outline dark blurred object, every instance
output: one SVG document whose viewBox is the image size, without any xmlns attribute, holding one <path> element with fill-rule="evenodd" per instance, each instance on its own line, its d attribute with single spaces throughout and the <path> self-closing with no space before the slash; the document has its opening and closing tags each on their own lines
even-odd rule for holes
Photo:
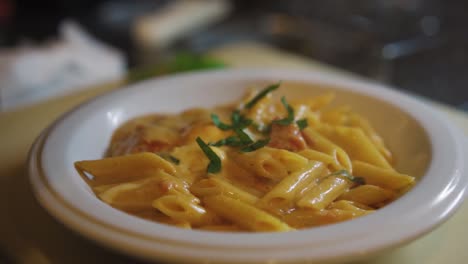
<svg viewBox="0 0 468 264">
<path fill-rule="evenodd" d="M 201 53 L 223 44 L 239 41 L 262 41 L 288 51 L 303 55 L 401 88 L 455 106 L 466 105 L 468 101 L 468 35 L 465 28 L 468 23 L 468 1 L 448 0 L 332 0 L 327 1 L 313 0 L 256 0 L 233 0 L 234 12 L 222 22 L 194 32 L 167 49 L 161 50 L 162 57 L 170 57 L 183 49 L 193 53 Z M 8 3 L 15 15 L 7 19 L 8 26 L 0 21 L 0 29 L 6 29 L 0 36 L 1 45 L 17 43 L 22 38 L 42 40 L 54 36 L 57 24 L 65 17 L 75 19 L 99 38 L 125 51 L 131 66 L 138 66 L 141 62 L 135 54 L 140 51 L 132 43 L 131 28 L 136 18 L 168 4 L 170 0 L 143 0 L 135 1 L 113 0 L 47 0 L 43 1 L 11 0 L 0 0 L 0 3 Z"/>
<path fill-rule="evenodd" d="M 0 0 L 1 1 L 11 2 L 14 9 L 9 20 L 7 32 L 3 32 L 6 41 L 0 44 L 4 46 L 9 46 L 18 44 L 25 40 L 31 42 L 31 41 L 40 42 L 48 40 L 57 36 L 59 24 L 65 19 L 73 19 L 83 26 L 92 34 L 104 41 L 130 54 L 134 48 L 133 46 L 130 32 L 132 24 L 136 18 L 152 10 L 165 6 L 170 0 L 140 0 L 136 1 L 116 0 L 46 0 L 40 1 L 18 0 Z"/>
<path fill-rule="evenodd" d="M 13 4 L 11 0 L 0 0 L 0 46 L 4 46 L 8 44 L 9 40 L 9 36 L 11 35 L 10 30 L 12 22 L 12 18 L 14 13 L 14 9 Z"/>
<path fill-rule="evenodd" d="M 264 0 L 256 1 L 236 0 L 237 12 L 225 23 L 212 27 L 181 42 L 175 48 L 189 49 L 201 52 L 224 43 L 249 40 L 268 42 L 282 49 L 311 57 L 318 60 L 401 88 L 457 107 L 468 102 L 468 77 L 465 73 L 468 68 L 468 36 L 464 27 L 468 22 L 468 1 L 418 0 L 357 0 L 353 1 L 339 0 L 321 1 L 313 0 L 269 1 Z"/>
</svg>

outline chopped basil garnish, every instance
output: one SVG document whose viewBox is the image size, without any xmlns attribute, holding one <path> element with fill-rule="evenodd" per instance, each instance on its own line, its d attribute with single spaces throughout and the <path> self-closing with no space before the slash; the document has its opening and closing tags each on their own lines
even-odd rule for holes
<svg viewBox="0 0 468 264">
<path fill-rule="evenodd" d="M 265 134 L 271 130 L 271 124 L 266 124 L 260 125 L 255 123 L 250 119 L 245 117 L 241 112 L 243 109 L 236 109 L 231 114 L 231 124 L 224 123 L 220 120 L 219 116 L 215 114 L 211 114 L 211 119 L 215 126 L 224 131 L 232 130 L 235 134 L 224 139 L 219 140 L 216 142 L 207 144 L 198 136 L 196 140 L 198 144 L 204 153 L 210 160 L 207 170 L 208 173 L 218 173 L 221 169 L 221 160 L 209 146 L 217 146 L 215 147 L 225 146 L 240 147 L 240 152 L 249 152 L 254 151 L 265 146 L 270 142 L 269 138 L 259 140 L 254 142 L 244 130 L 246 128 L 253 125 L 257 131 Z M 269 93 L 279 88 L 280 83 L 270 85 L 257 94 L 254 98 L 244 105 L 244 109 L 249 109 Z M 285 97 L 282 97 L 281 101 L 288 113 L 288 117 L 280 120 L 272 121 L 285 126 L 294 122 L 294 110 L 286 101 Z M 306 120 L 298 120 L 298 126 L 307 126 Z"/>
<path fill-rule="evenodd" d="M 247 127 L 252 124 L 253 120 L 246 118 L 242 115 L 241 115 L 239 110 L 234 110 L 231 116 L 232 125 L 231 123 L 231 125 L 223 123 L 220 119 L 219 116 L 213 113 L 211 114 L 211 118 L 214 124 L 219 128 L 224 131 L 230 130 L 233 129 L 242 129 Z"/>
<path fill-rule="evenodd" d="M 240 137 L 235 136 L 231 136 L 224 139 L 222 139 L 214 143 L 211 143 L 210 145 L 218 147 L 225 145 L 228 146 L 240 146 L 244 145 L 239 138 Z"/>
<path fill-rule="evenodd" d="M 237 128 L 242 129 L 247 127 L 251 125 L 253 121 L 253 120 L 246 118 L 242 115 L 241 114 L 239 110 L 234 110 L 232 113 L 231 117 L 232 125 L 233 128 Z"/>
<path fill-rule="evenodd" d="M 285 97 L 283 96 L 281 99 L 281 101 L 284 107 L 286 108 L 288 115 L 287 117 L 279 120 L 275 120 L 272 122 L 282 125 L 289 125 L 293 123 L 294 121 L 294 111 L 292 107 L 288 104 Z"/>
<path fill-rule="evenodd" d="M 241 152 L 251 152 L 256 150 L 265 146 L 269 143 L 270 139 L 269 138 L 265 139 L 259 140 L 247 146 L 240 149 Z"/>
<path fill-rule="evenodd" d="M 249 109 L 253 107 L 255 104 L 269 93 L 279 88 L 280 84 L 281 83 L 277 83 L 277 84 L 270 85 L 256 95 L 252 100 L 245 104 L 245 108 Z"/>
<path fill-rule="evenodd" d="M 302 130 L 308 126 L 308 122 L 307 119 L 304 118 L 304 119 L 297 120 L 296 123 L 300 130 Z"/>
<path fill-rule="evenodd" d="M 232 124 L 238 124 L 240 122 L 241 116 L 240 111 L 238 110 L 234 110 L 231 115 L 231 120 Z"/>
<path fill-rule="evenodd" d="M 357 177 L 352 175 L 346 170 L 338 170 L 340 171 L 336 171 L 330 174 L 330 176 L 341 176 L 346 178 L 351 181 L 361 185 L 365 184 L 365 182 L 364 178 L 360 177 Z"/>
<path fill-rule="evenodd" d="M 242 129 L 234 129 L 234 131 L 240 140 L 243 144 L 250 144 L 254 141 L 249 137 L 249 135 L 245 133 Z"/>
<path fill-rule="evenodd" d="M 210 161 L 210 162 L 207 168 L 207 172 L 210 173 L 218 173 L 221 169 L 221 160 L 217 154 L 199 137 L 198 138 L 197 136 L 196 141 L 204 153 Z"/>
<path fill-rule="evenodd" d="M 228 125 L 220 121 L 219 116 L 213 113 L 211 114 L 211 118 L 214 124 L 220 129 L 224 131 L 232 129 L 232 126 L 230 125 Z"/>
</svg>

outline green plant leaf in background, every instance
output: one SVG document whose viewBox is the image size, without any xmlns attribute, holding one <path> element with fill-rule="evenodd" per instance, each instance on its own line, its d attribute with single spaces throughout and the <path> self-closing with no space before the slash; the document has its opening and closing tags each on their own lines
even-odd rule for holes
<svg viewBox="0 0 468 264">
<path fill-rule="evenodd" d="M 137 68 L 129 72 L 127 76 L 127 80 L 129 83 L 136 82 L 151 78 L 157 76 L 168 74 L 191 71 L 198 70 L 223 68 L 227 66 L 226 64 L 221 61 L 207 56 L 190 53 L 186 52 L 182 52 L 177 54 L 169 59 L 159 63 L 141 68 Z"/>
</svg>

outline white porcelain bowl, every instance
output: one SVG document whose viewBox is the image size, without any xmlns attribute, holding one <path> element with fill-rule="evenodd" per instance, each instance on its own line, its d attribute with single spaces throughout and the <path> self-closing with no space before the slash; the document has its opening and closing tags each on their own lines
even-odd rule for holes
<svg viewBox="0 0 468 264">
<path fill-rule="evenodd" d="M 377 84 L 332 74 L 326 74 L 306 71 L 264 70 L 225 70 L 176 75 L 144 82 L 107 94 L 80 106 L 65 115 L 41 135 L 31 151 L 29 169 L 30 177 L 37 199 L 52 215 L 72 229 L 95 241 L 128 254 L 152 260 L 194 263 L 300 263 L 306 261 L 318 263 L 354 260 L 367 257 L 410 241 L 426 233 L 445 220 L 453 213 L 463 200 L 467 185 L 468 172 L 464 160 L 467 156 L 463 149 L 465 139 L 435 111 L 418 100 Z M 147 221 L 124 213 L 99 201 L 74 169 L 73 163 L 78 160 L 102 158 L 113 131 L 126 120 L 146 113 L 165 112 L 177 112 L 195 106 L 209 107 L 237 100 L 248 86 L 277 82 L 283 82 L 280 92 L 292 97 L 312 95 L 328 90 L 337 91 L 338 104 L 346 103 L 369 118 L 396 156 L 399 170 L 419 177 L 418 183 L 410 192 L 386 207 L 370 215 L 346 222 L 286 233 L 230 233 L 187 230 Z"/>
</svg>

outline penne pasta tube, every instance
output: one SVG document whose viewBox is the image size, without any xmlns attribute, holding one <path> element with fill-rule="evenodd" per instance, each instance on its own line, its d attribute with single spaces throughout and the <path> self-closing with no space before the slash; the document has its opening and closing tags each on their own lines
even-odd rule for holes
<svg viewBox="0 0 468 264">
<path fill-rule="evenodd" d="M 206 207 L 209 208 L 222 217 L 245 229 L 253 231 L 259 231 L 263 232 L 268 231 L 289 231 L 292 229 L 288 225 L 277 218 L 251 205 L 224 195 L 216 195 L 204 197 L 203 201 Z"/>
<path fill-rule="evenodd" d="M 93 192 L 97 195 L 99 195 L 99 194 L 104 192 L 110 189 L 111 188 L 116 186 L 120 184 L 119 183 L 115 183 L 113 184 L 107 184 L 103 185 L 95 186 L 92 187 Z"/>
<path fill-rule="evenodd" d="M 303 196 L 297 203 L 298 206 L 302 208 L 309 208 L 317 210 L 320 210 L 325 208 L 338 197 L 346 191 L 351 185 L 350 181 L 341 177 L 332 175 L 327 177 L 320 182 L 316 187 L 312 189 Z"/>
<path fill-rule="evenodd" d="M 201 206 L 194 203 L 189 199 L 183 196 L 170 194 L 172 195 L 166 195 L 154 200 L 152 203 L 152 206 L 160 211 L 164 214 L 179 222 L 188 222 L 192 225 L 198 225 L 211 223 L 215 222 L 215 218 L 212 214 L 208 213 L 206 209 Z"/>
<path fill-rule="evenodd" d="M 193 194 L 199 197 L 222 194 L 244 202 L 250 204 L 255 204 L 259 198 L 233 185 L 227 180 L 221 177 L 217 176 L 212 176 L 212 177 L 205 179 L 199 181 L 192 185 L 190 189 Z"/>
<path fill-rule="evenodd" d="M 374 211 L 374 210 L 368 207 L 364 209 L 360 207 L 367 207 L 364 205 L 356 205 L 356 203 L 352 201 L 346 200 L 339 200 L 341 201 L 336 201 L 331 204 L 328 209 L 338 209 L 350 211 L 357 216 L 360 216 L 368 214 Z"/>
<path fill-rule="evenodd" d="M 330 174 L 330 172 L 328 169 L 324 169 L 322 173 L 313 181 L 312 181 L 296 194 L 295 201 L 297 204 L 297 201 L 301 199 L 305 194 L 317 186 L 322 179 Z"/>
<path fill-rule="evenodd" d="M 239 153 L 233 152 L 232 157 L 243 167 L 254 172 L 259 176 L 275 180 L 281 179 L 293 172 L 301 170 L 307 165 L 308 161 L 307 159 L 295 153 L 286 150 L 267 147 L 264 147 L 255 151 L 247 153 Z"/>
<path fill-rule="evenodd" d="M 153 153 L 145 152 L 143 153 L 134 154 L 123 156 L 106 158 L 97 160 L 88 160 L 75 162 L 75 167 L 85 181 L 92 187 L 100 185 L 104 185 L 118 183 L 122 183 L 137 180 L 148 177 L 160 170 L 162 170 L 170 174 L 175 174 L 175 167 L 169 162 Z M 93 175 L 90 179 L 87 174 Z"/>
<path fill-rule="evenodd" d="M 305 208 L 301 208 L 303 209 L 298 209 L 288 214 L 283 217 L 283 221 L 292 227 L 298 229 L 302 228 L 318 226 L 335 223 L 355 218 L 357 215 L 353 211 L 338 209 L 332 209 L 316 210 Z"/>
<path fill-rule="evenodd" d="M 344 169 L 342 165 L 338 163 L 336 159 L 331 156 L 321 152 L 311 149 L 306 149 L 299 152 L 297 153 L 300 155 L 310 160 L 323 162 L 325 164 L 333 171 L 341 170 Z"/>
<path fill-rule="evenodd" d="M 304 137 L 310 148 L 324 153 L 330 156 L 334 159 L 334 164 L 339 164 L 345 169 L 350 172 L 352 172 L 352 168 L 351 161 L 347 153 L 341 148 L 335 144 L 312 128 L 305 128 L 303 132 Z"/>
<path fill-rule="evenodd" d="M 235 160 L 229 158 L 224 161 L 222 170 L 218 175 L 208 174 L 208 177 L 219 177 L 225 179 L 238 188 L 243 190 L 257 197 L 263 196 L 264 193 L 268 191 L 271 188 L 265 183 L 267 179 L 261 177 L 257 177 L 254 172 L 248 170 L 239 165 Z"/>
<path fill-rule="evenodd" d="M 142 180 L 119 184 L 112 187 L 98 194 L 97 194 L 100 199 L 114 207 L 127 211 L 137 211 L 151 208 L 152 201 L 164 195 L 173 194 L 184 196 L 195 203 L 200 203 L 199 199 L 191 194 L 183 183 L 177 178 L 162 171 L 160 171 L 155 175 Z"/>
<path fill-rule="evenodd" d="M 386 159 L 364 133 L 360 128 L 340 126 L 333 127 L 329 126 L 321 126 L 318 128 L 319 134 L 320 133 L 339 146 L 346 151 L 346 152 L 352 160 L 360 160 L 374 165 L 380 167 L 388 169 L 393 170 L 393 169 Z"/>
<path fill-rule="evenodd" d="M 321 176 L 325 168 L 324 164 L 322 162 L 312 161 L 303 170 L 295 172 L 281 180 L 275 187 L 259 200 L 258 205 L 259 207 L 264 208 L 275 213 L 279 213 L 287 210 L 293 207 L 296 197 L 301 191 L 301 190 Z"/>
<path fill-rule="evenodd" d="M 371 141 L 384 158 L 390 163 L 394 162 L 393 161 L 393 157 L 392 154 L 389 150 L 385 145 L 383 140 L 377 133 L 368 120 L 356 113 L 350 113 L 349 118 L 349 125 L 358 127 L 362 129 L 365 134 Z"/>
<path fill-rule="evenodd" d="M 369 184 L 379 186 L 383 188 L 392 190 L 396 191 L 400 191 L 408 187 L 414 185 L 415 181 L 414 177 L 399 173 L 392 170 L 381 168 L 377 166 L 364 162 L 355 160 L 357 161 L 353 161 L 353 166 L 355 169 L 353 174 L 360 177 L 364 178 L 366 183 Z"/>
<path fill-rule="evenodd" d="M 355 202 L 369 206 L 374 206 L 392 200 L 396 197 L 396 194 L 393 192 L 374 185 L 369 185 L 368 184 L 364 185 L 358 186 L 346 192 L 337 199 L 347 200 Z"/>
</svg>

